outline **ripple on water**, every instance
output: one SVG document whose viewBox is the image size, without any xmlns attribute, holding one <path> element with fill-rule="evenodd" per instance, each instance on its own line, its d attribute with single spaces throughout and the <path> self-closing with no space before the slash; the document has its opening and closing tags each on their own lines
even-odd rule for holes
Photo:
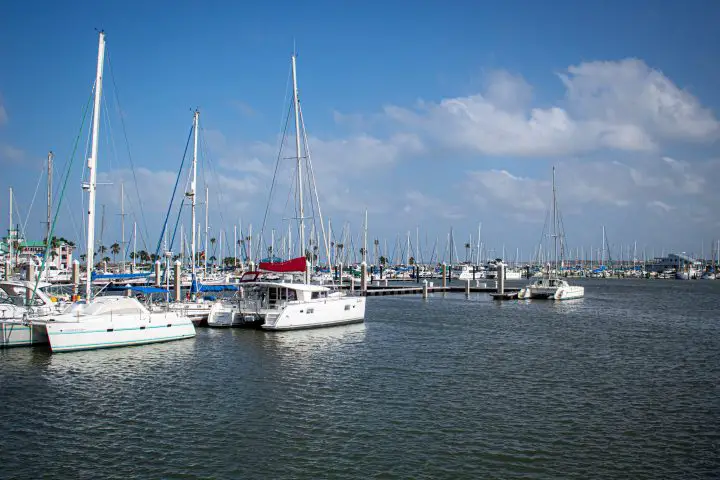
<svg viewBox="0 0 720 480">
<path fill-rule="evenodd" d="M 492 302 L 484 295 L 434 295 L 425 302 L 416 297 L 368 298 L 367 324 L 299 332 L 272 333 L 243 330 L 199 330 L 196 339 L 134 348 L 52 355 L 41 349 L 0 350 L 0 399 L 3 434 L 0 438 L 0 465 L 13 478 L 63 477 L 146 478 L 508 478 L 709 478 L 718 477 L 720 345 L 717 304 L 720 282 L 588 281 L 586 299 L 570 302 Z"/>
</svg>

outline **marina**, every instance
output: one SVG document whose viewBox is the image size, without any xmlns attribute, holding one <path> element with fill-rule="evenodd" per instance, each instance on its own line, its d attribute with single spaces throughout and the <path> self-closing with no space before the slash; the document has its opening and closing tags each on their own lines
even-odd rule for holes
<svg viewBox="0 0 720 480">
<path fill-rule="evenodd" d="M 0 479 L 72 478 L 253 479 L 720 479 L 720 159 L 720 108 L 710 59 L 717 58 L 719 5 L 566 4 L 558 10 L 530 2 L 519 5 L 466 3 L 298 4 L 281 1 L 272 5 L 225 2 L 64 5 L 9 3 L 0 35 L 6 75 L 0 76 L 0 412 Z"/>
<path fill-rule="evenodd" d="M 718 470 L 716 418 L 720 415 L 715 386 L 720 371 L 716 296 L 718 284 L 706 282 L 582 279 L 587 292 L 585 299 L 565 302 L 529 301 L 493 302 L 487 294 L 436 293 L 426 301 L 410 296 L 368 297 L 366 323 L 303 331 L 275 332 L 241 329 L 199 329 L 195 338 L 180 342 L 55 355 L 44 349 L 1 349 L 0 393 L 7 430 L 0 441 L 4 469 L 17 477 L 79 475 L 91 469 L 94 476 L 189 477 L 355 478 L 362 476 L 410 477 L 421 471 L 428 477 L 469 474 L 475 477 L 579 478 L 711 478 Z M 258 442 L 277 453 L 275 461 L 251 454 Z M 32 447 L 41 440 L 48 454 L 38 458 Z M 346 446 L 328 451 L 327 444 Z M 86 442 L 91 429 L 95 441 Z"/>
</svg>

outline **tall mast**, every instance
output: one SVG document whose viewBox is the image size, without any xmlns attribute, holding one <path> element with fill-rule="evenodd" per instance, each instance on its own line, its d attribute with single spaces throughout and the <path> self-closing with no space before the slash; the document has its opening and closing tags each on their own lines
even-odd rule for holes
<svg viewBox="0 0 720 480">
<path fill-rule="evenodd" d="M 368 219 L 368 215 L 367 210 L 366 208 L 365 213 L 364 231 L 363 238 L 363 245 L 362 262 L 366 263 L 367 253 L 367 241 Z"/>
<path fill-rule="evenodd" d="M 132 263 L 133 271 L 134 273 L 135 269 L 137 256 L 137 235 L 136 222 L 134 222 L 133 225 L 133 255 L 132 259 L 133 259 Z"/>
<path fill-rule="evenodd" d="M 555 168 L 553 165 L 552 172 L 552 218 L 553 226 L 554 248 L 554 258 L 556 273 L 557 275 L 558 257 L 558 232 L 557 225 L 556 202 L 556 197 L 555 174 Z"/>
<path fill-rule="evenodd" d="M 191 276 L 192 280 L 195 280 L 196 270 L 196 191 L 197 169 L 198 136 L 199 118 L 199 111 L 196 109 L 194 113 L 193 121 L 194 141 L 194 146 L 192 166 L 192 176 L 190 190 L 186 195 L 191 197 L 191 222 L 192 226 L 191 241 Z"/>
<path fill-rule="evenodd" d="M 125 237 L 125 224 L 124 220 L 125 216 L 124 207 L 124 183 L 121 183 L 121 234 L 122 261 L 122 273 L 126 272 L 125 271 L 125 264 L 126 260 L 125 253 L 126 252 L 125 245 L 126 242 Z"/>
<path fill-rule="evenodd" d="M 209 237 L 208 239 L 209 229 L 209 188 L 206 184 L 205 207 L 205 244 L 204 267 L 204 273 L 205 279 L 207 276 L 207 269 L 208 253 L 209 253 L 208 249 L 208 245 Z"/>
<path fill-rule="evenodd" d="M 47 218 L 46 235 L 46 239 L 50 238 L 51 229 L 52 205 L 52 188 L 53 166 L 53 159 L 54 155 L 51 150 L 48 154 L 47 166 L 48 170 L 47 179 Z"/>
<path fill-rule="evenodd" d="M 9 241 L 9 249 L 10 267 L 12 272 L 12 263 L 14 258 L 13 255 L 14 241 L 12 233 L 13 233 L 13 189 L 11 186 L 9 189 L 9 229 L 8 233 Z M 17 240 L 17 233 L 15 237 Z"/>
<path fill-rule="evenodd" d="M 299 107 L 299 103 L 297 83 L 296 60 L 296 56 L 293 52 L 292 60 L 293 94 L 295 121 L 295 134 L 297 169 L 297 181 L 299 208 L 299 230 L 301 255 L 305 256 L 304 208 L 303 203 L 302 165 L 301 156 L 301 147 Z"/>
<path fill-rule="evenodd" d="M 95 93 L 93 114 L 92 137 L 91 155 L 88 161 L 89 180 L 88 187 L 88 202 L 87 251 L 86 299 L 90 301 L 92 293 L 92 273 L 94 262 L 94 254 L 96 181 L 97 174 L 96 170 L 99 139 L 98 137 L 99 133 L 100 113 L 105 46 L 105 35 L 102 30 L 99 34 L 99 42 L 95 88 Z"/>
</svg>

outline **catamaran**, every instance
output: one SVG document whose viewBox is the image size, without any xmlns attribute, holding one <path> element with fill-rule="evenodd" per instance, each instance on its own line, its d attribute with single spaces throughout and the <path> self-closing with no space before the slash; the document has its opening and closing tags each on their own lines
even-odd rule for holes
<svg viewBox="0 0 720 480">
<path fill-rule="evenodd" d="M 246 272 L 240 280 L 241 289 L 237 301 L 230 303 L 216 303 L 208 316 L 208 326 L 235 326 L 243 324 L 258 325 L 267 330 L 288 330 L 312 328 L 364 322 L 366 300 L 364 296 L 352 296 L 324 285 L 312 284 L 306 255 L 283 262 L 260 262 L 257 272 Z M 293 99 L 295 130 L 297 204 L 300 252 L 306 252 L 303 195 L 303 184 L 309 180 L 303 178 L 303 158 L 311 169 L 309 152 L 306 145 L 304 156 L 301 150 L 301 113 L 298 95 L 296 65 L 296 56 L 292 54 Z M 283 275 L 289 281 L 265 281 L 261 280 L 262 271 Z M 322 226 L 322 216 L 318 201 L 317 210 Z M 294 274 L 299 274 L 302 280 L 296 283 Z M 367 251 L 363 248 L 363 260 Z"/>
<path fill-rule="evenodd" d="M 158 312 L 150 311 L 134 297 L 92 297 L 92 275 L 88 274 L 86 278 L 85 293 L 86 301 L 73 303 L 64 313 L 47 317 L 31 317 L 30 324 L 40 329 L 44 327 L 52 351 L 56 352 L 136 345 L 188 338 L 195 336 L 195 329 L 189 318 L 182 314 L 167 310 Z M 89 181 L 86 187 L 88 191 L 87 263 L 88 271 L 92 270 L 94 254 L 96 186 L 101 97 L 105 47 L 105 34 L 101 31 L 99 35 L 99 42 L 92 129 L 91 155 L 87 163 L 89 177 Z"/>
<path fill-rule="evenodd" d="M 550 264 L 547 264 L 546 269 L 542 276 L 519 291 L 518 298 L 533 299 L 549 299 L 562 300 L 575 299 L 584 297 L 584 287 L 571 285 L 565 280 L 559 277 L 558 274 L 560 264 L 558 260 L 559 241 L 562 241 L 562 234 L 560 228 L 561 223 L 557 208 L 557 203 L 555 181 L 555 169 L 553 166 L 552 181 L 552 215 L 551 219 L 552 223 L 552 230 L 550 235 L 554 240 L 555 266 L 552 270 Z"/>
</svg>

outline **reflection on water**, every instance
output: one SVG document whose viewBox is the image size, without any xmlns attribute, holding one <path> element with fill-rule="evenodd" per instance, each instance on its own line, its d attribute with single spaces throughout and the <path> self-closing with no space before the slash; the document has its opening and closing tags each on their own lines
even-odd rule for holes
<svg viewBox="0 0 720 480">
<path fill-rule="evenodd" d="M 485 294 L 436 294 L 424 302 L 418 296 L 369 297 L 365 324 L 286 332 L 198 329 L 195 339 L 136 347 L 52 355 L 44 348 L 0 350 L 0 415 L 4 429 L 0 439 L 0 476 L 15 478 L 467 478 L 716 478 L 720 467 L 717 451 L 719 404 L 716 379 L 720 378 L 720 323 L 716 312 L 720 282 L 583 281 L 587 297 L 576 301 L 493 301 Z"/>
<path fill-rule="evenodd" d="M 320 352 L 324 353 L 341 348 L 347 345 L 364 341 L 366 328 L 365 322 L 324 328 L 288 331 L 267 332 L 265 343 L 279 350 L 290 349 L 293 355 L 301 356 Z"/>
</svg>

